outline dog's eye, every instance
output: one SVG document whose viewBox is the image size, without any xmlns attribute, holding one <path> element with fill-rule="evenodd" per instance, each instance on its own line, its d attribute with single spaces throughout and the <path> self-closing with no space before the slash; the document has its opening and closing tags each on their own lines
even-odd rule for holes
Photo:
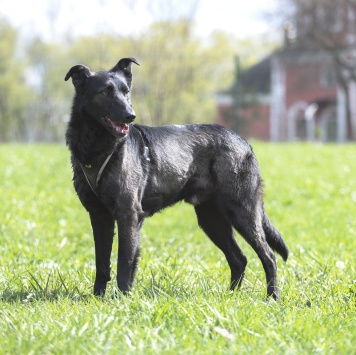
<svg viewBox="0 0 356 355">
<path fill-rule="evenodd" d="M 104 96 L 109 96 L 110 94 L 110 92 L 108 91 L 103 91 L 100 93 Z"/>
</svg>

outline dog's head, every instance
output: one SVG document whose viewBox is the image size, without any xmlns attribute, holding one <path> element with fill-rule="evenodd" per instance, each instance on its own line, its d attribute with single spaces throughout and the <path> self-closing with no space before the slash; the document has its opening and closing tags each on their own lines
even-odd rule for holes
<svg viewBox="0 0 356 355">
<path fill-rule="evenodd" d="M 119 136 L 127 134 L 129 130 L 129 124 L 133 122 L 136 116 L 131 104 L 130 95 L 132 80 L 131 63 L 140 64 L 133 58 L 122 58 L 111 70 L 107 71 L 93 72 L 87 67 L 83 65 L 74 65 L 68 72 L 65 77 L 66 82 L 71 76 L 76 93 L 75 103 L 81 106 L 80 108 L 84 110 L 87 115 L 96 119 L 115 136 Z"/>
</svg>

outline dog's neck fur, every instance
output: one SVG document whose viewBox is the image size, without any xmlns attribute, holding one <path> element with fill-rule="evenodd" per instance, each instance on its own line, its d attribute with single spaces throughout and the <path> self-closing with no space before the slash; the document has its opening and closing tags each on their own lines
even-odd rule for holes
<svg viewBox="0 0 356 355">
<path fill-rule="evenodd" d="M 150 154 L 144 134 L 138 127 L 131 126 L 129 134 L 120 138 L 114 136 L 103 127 L 99 122 L 89 115 L 81 112 L 72 112 L 71 118 L 68 124 L 66 135 L 66 142 L 72 154 L 72 164 L 80 167 L 88 183 L 94 194 L 99 195 L 98 190 L 98 185 L 103 172 L 115 151 L 120 151 L 120 147 L 124 147 L 125 143 L 131 135 L 139 136 L 139 149 L 146 162 L 150 162 Z"/>
<path fill-rule="evenodd" d="M 67 129 L 66 138 L 67 144 L 72 154 L 72 164 L 79 164 L 90 187 L 94 193 L 94 194 L 98 196 L 98 184 L 101 178 L 101 175 L 112 156 L 119 143 L 120 139 L 113 136 L 93 118 L 87 115 L 75 115 L 73 113 Z"/>
<path fill-rule="evenodd" d="M 82 164 L 90 164 L 93 157 L 98 157 L 102 154 L 107 156 L 113 152 L 117 145 L 119 140 L 112 135 L 93 118 L 90 116 L 83 113 L 73 113 L 69 122 L 66 134 L 66 142 L 74 158 L 78 160 Z"/>
</svg>

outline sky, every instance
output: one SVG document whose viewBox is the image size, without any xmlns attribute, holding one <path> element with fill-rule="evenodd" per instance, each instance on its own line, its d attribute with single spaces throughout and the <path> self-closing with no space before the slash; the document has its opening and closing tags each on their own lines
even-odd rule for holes
<svg viewBox="0 0 356 355">
<path fill-rule="evenodd" d="M 144 0 L 34 0 L 30 1 L 18 0 L 0 0 L 0 17 L 5 17 L 15 26 L 22 29 L 24 33 L 31 36 L 39 34 L 45 39 L 52 40 L 67 34 L 73 36 L 94 34 L 98 32 L 113 32 L 119 34 L 137 33 L 144 30 L 157 16 L 174 15 L 178 16 L 187 12 L 192 2 L 197 1 L 198 5 L 194 16 L 196 32 L 201 36 L 208 35 L 213 31 L 217 29 L 231 33 L 242 38 L 263 34 L 272 29 L 267 14 L 272 13 L 277 0 Z M 152 4 L 161 3 L 160 7 L 156 7 L 152 11 Z"/>
</svg>

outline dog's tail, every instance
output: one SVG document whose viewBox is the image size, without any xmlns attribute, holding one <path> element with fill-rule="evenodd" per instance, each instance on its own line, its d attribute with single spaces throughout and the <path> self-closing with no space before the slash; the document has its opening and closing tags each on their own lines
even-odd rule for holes
<svg viewBox="0 0 356 355">
<path fill-rule="evenodd" d="M 281 235 L 273 225 L 270 221 L 263 206 L 263 217 L 262 221 L 263 227 L 268 245 L 275 251 L 282 256 L 282 257 L 285 262 L 287 261 L 289 252 L 287 247 Z"/>
</svg>

